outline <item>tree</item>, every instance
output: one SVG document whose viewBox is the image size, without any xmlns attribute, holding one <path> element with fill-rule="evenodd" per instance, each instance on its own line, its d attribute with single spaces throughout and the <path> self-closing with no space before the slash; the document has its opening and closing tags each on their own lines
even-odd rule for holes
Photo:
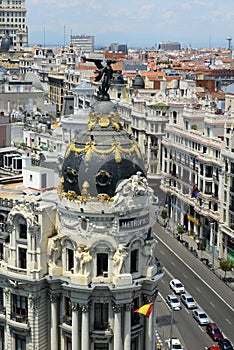
<svg viewBox="0 0 234 350">
<path fill-rule="evenodd" d="M 165 222 L 168 217 L 168 214 L 166 209 L 163 209 L 161 213 L 161 216 L 164 221 L 164 225 L 165 227 Z"/>
<path fill-rule="evenodd" d="M 226 274 L 229 270 L 230 272 L 234 266 L 234 262 L 229 260 L 222 260 L 220 261 L 220 265 L 221 271 L 222 269 L 225 273 L 224 278 L 226 278 Z"/>
</svg>

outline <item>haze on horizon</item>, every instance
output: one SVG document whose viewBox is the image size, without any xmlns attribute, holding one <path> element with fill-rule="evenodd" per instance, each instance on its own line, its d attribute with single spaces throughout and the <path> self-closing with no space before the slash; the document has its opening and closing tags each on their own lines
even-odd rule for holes
<svg viewBox="0 0 234 350">
<path fill-rule="evenodd" d="M 26 0 L 27 16 L 27 23 L 29 31 L 29 45 L 70 45 L 70 35 L 93 35 L 95 39 L 95 47 L 107 45 L 114 42 L 127 44 L 129 48 L 136 47 L 147 48 L 157 46 L 160 41 L 179 41 L 184 48 L 190 46 L 194 48 L 207 47 L 213 48 L 217 47 L 228 48 L 226 37 L 234 37 L 234 0 L 221 1 L 215 0 L 168 0 L 163 2 L 159 0 L 121 0 L 117 1 L 111 0 L 88 1 L 80 0 Z"/>
</svg>

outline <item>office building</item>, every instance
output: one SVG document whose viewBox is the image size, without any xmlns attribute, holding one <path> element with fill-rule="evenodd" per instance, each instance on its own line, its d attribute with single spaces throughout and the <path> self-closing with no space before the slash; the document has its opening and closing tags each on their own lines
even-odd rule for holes
<svg viewBox="0 0 234 350">
<path fill-rule="evenodd" d="M 6 33 L 8 32 L 13 42 L 13 48 L 16 50 L 20 50 L 28 45 L 28 29 L 26 23 L 26 1 L 24 0 L 19 1 L 15 0 L 2 0 L 0 3 L 0 38 L 3 38 Z"/>
<path fill-rule="evenodd" d="M 72 46 L 83 53 L 92 53 L 94 50 L 94 36 L 88 35 L 71 35 L 70 40 L 70 45 Z"/>
</svg>

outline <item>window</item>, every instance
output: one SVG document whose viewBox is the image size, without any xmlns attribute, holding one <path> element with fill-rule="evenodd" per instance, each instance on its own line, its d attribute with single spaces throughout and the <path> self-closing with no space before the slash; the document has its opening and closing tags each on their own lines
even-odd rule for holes
<svg viewBox="0 0 234 350">
<path fill-rule="evenodd" d="M 205 185 L 205 194 L 212 194 L 212 183 L 210 182 L 206 182 Z"/>
<path fill-rule="evenodd" d="M 71 305 L 70 298 L 66 297 L 64 299 L 64 322 L 69 325 L 72 325 L 72 310 Z"/>
<path fill-rule="evenodd" d="M 23 248 L 19 248 L 18 251 L 18 253 L 19 257 L 18 255 L 19 261 L 18 259 L 19 265 L 19 267 L 23 269 L 26 269 L 27 267 L 27 259 L 26 257 L 27 253 L 27 249 Z"/>
<path fill-rule="evenodd" d="M 71 249 L 67 249 L 67 270 L 69 271 L 74 268 L 74 251 Z"/>
<path fill-rule="evenodd" d="M 65 339 L 65 350 L 72 350 L 72 342 L 70 337 L 66 336 Z"/>
<path fill-rule="evenodd" d="M 98 253 L 97 256 L 97 276 L 103 276 L 103 272 L 108 272 L 108 254 L 104 253 Z"/>
<path fill-rule="evenodd" d="M 95 303 L 95 317 L 94 326 L 95 330 L 104 330 L 108 329 L 108 324 L 109 326 L 108 319 L 108 312 L 109 304 L 105 303 Z"/>
<path fill-rule="evenodd" d="M 12 301 L 11 305 L 12 313 L 11 318 L 19 322 L 27 322 L 28 312 L 27 301 L 27 297 L 14 294 L 12 294 Z"/>
<path fill-rule="evenodd" d="M 15 334 L 15 350 L 26 350 L 26 337 L 18 334 Z"/>
<path fill-rule="evenodd" d="M 131 326 L 135 326 L 139 324 L 140 320 L 140 316 L 139 313 L 136 313 L 133 311 L 139 308 L 139 298 L 135 298 L 133 301 L 133 307 L 131 311 Z"/>
<path fill-rule="evenodd" d="M 0 243 L 0 260 L 3 260 L 3 243 Z"/>
<path fill-rule="evenodd" d="M 4 327 L 2 326 L 0 326 L 0 350 L 4 350 L 5 349 L 4 342 Z"/>
<path fill-rule="evenodd" d="M 19 226 L 19 238 L 26 239 L 27 239 L 27 227 L 26 223 L 24 224 L 20 223 Z"/>
<path fill-rule="evenodd" d="M 136 250 L 131 251 L 131 266 L 130 271 L 131 273 L 139 271 L 138 270 L 138 249 L 134 249 Z"/>
</svg>

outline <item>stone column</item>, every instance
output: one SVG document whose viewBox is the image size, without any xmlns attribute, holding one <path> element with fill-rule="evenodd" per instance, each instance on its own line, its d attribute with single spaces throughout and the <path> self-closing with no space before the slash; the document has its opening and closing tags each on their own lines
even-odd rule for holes
<svg viewBox="0 0 234 350">
<path fill-rule="evenodd" d="M 81 350 L 90 350 L 89 347 L 89 306 L 87 305 L 82 305 L 81 312 L 82 310 L 82 321 L 81 338 Z"/>
<path fill-rule="evenodd" d="M 121 307 L 120 305 L 116 305 L 112 307 L 115 315 L 114 320 L 114 350 L 122 350 L 122 345 L 121 328 Z"/>
<path fill-rule="evenodd" d="M 72 307 L 71 305 L 72 311 L 72 350 L 80 350 L 80 342 L 79 335 L 78 318 L 78 313 L 79 305 L 75 303 L 72 303 Z"/>
<path fill-rule="evenodd" d="M 125 306 L 125 310 L 124 327 L 124 350 L 130 350 L 131 346 L 131 304 L 126 304 Z"/>
<path fill-rule="evenodd" d="M 59 297 L 58 295 L 50 294 L 49 295 L 49 299 L 51 303 L 51 350 L 58 350 L 58 340 L 59 336 L 58 327 L 58 303 Z"/>
</svg>

